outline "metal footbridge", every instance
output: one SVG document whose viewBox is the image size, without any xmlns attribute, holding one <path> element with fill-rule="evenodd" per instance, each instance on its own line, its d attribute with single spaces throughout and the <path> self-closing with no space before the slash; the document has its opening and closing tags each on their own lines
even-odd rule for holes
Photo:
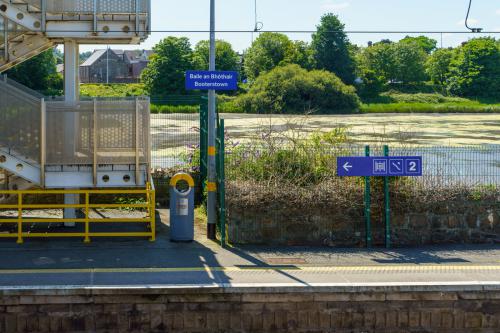
<svg viewBox="0 0 500 333">
<path fill-rule="evenodd" d="M 148 219 L 139 221 L 151 223 L 151 227 L 147 235 L 154 239 L 154 190 L 150 181 L 150 118 L 149 97 L 114 99 L 97 98 L 85 100 L 79 96 L 79 44 L 139 44 L 149 36 L 151 29 L 151 0 L 0 0 L 0 171 L 0 183 L 4 184 L 0 196 L 0 205 L 17 210 L 18 228 L 18 242 L 29 235 L 22 223 L 31 222 L 23 217 L 23 209 L 30 207 L 21 199 L 32 192 L 64 195 L 64 204 L 54 204 L 59 208 L 65 208 L 63 221 L 67 227 L 84 222 L 86 231 L 80 233 L 87 241 L 92 234 L 88 224 L 94 222 L 88 213 L 93 204 L 87 199 L 98 192 L 125 194 L 139 192 L 147 196 L 144 206 L 148 211 Z M 48 98 L 8 78 L 3 72 L 43 52 L 60 44 L 64 44 L 64 96 L 57 98 Z M 85 218 L 79 218 L 76 209 L 85 209 Z M 13 197 L 19 198 L 17 204 L 12 202 Z M 80 203 L 83 197 L 87 197 L 85 203 Z M 40 223 L 44 219 L 33 219 Z M 108 203 L 107 207 L 118 206 Z"/>
<path fill-rule="evenodd" d="M 146 39 L 149 34 L 151 24 L 150 19 L 151 5 L 150 0 L 0 0 L 0 73 L 54 46 L 71 40 L 79 44 L 137 44 Z"/>
<path fill-rule="evenodd" d="M 0 0 L 0 73 L 58 44 L 65 44 L 65 96 L 57 100 L 47 100 L 41 95 L 3 76 L 0 77 L 0 167 L 16 177 L 43 188 L 61 188 L 144 187 L 148 180 L 150 156 L 149 121 L 149 98 L 82 100 L 79 95 L 78 60 L 78 44 L 137 44 L 146 39 L 150 32 L 150 20 L 151 4 L 148 0 Z M 15 189 L 26 189 L 30 185 L 14 180 Z"/>
<path fill-rule="evenodd" d="M 148 177 L 150 156 L 149 123 L 149 100 L 145 98 L 80 100 L 76 104 L 68 105 L 63 101 L 47 101 L 35 92 L 19 85 L 3 76 L 0 81 L 0 167 L 31 183 L 47 189 L 64 188 L 145 187 Z"/>
</svg>

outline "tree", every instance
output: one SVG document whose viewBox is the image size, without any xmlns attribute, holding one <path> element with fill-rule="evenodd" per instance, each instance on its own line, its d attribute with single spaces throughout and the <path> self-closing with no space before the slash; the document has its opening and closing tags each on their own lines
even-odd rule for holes
<svg viewBox="0 0 500 333">
<path fill-rule="evenodd" d="M 305 69 L 309 70 L 313 69 L 313 63 L 314 63 L 312 50 L 310 45 L 306 42 L 302 41 L 294 41 L 293 43 L 294 51 L 291 56 L 290 63 L 296 64 L 300 66 Z"/>
<path fill-rule="evenodd" d="M 360 102 L 354 87 L 346 85 L 333 73 L 322 70 L 308 71 L 295 64 L 280 66 L 258 77 L 246 95 L 242 95 L 236 100 L 236 104 L 242 108 L 245 112 L 260 113 L 303 113 L 314 111 L 325 113 L 352 113 L 359 109 Z"/>
<path fill-rule="evenodd" d="M 491 97 L 500 98 L 500 48 L 498 42 L 493 38 L 485 37 L 481 38 L 472 39 L 457 49 L 457 53 L 450 65 L 450 77 L 448 83 L 448 88 L 450 92 L 464 96 Z"/>
<path fill-rule="evenodd" d="M 170 94 L 181 94 L 185 93 L 185 72 L 193 68 L 193 52 L 188 38 L 167 37 L 161 41 L 153 48 L 154 52 L 150 62 L 141 75 L 141 79 L 145 86 L 146 91 L 153 96 L 164 96 Z"/>
<path fill-rule="evenodd" d="M 94 52 L 88 51 L 86 52 L 80 53 L 79 55 L 79 59 L 80 63 L 82 63 L 86 61 L 93 53 Z"/>
<path fill-rule="evenodd" d="M 400 40 L 400 43 L 415 43 L 423 49 L 427 54 L 430 54 L 437 49 L 437 40 L 432 39 L 425 36 L 421 36 L 415 37 L 406 36 L 404 39 Z"/>
<path fill-rule="evenodd" d="M 360 76 L 364 73 L 370 72 L 371 76 L 380 78 L 387 83 L 395 80 L 396 74 L 396 61 L 393 50 L 393 43 L 381 42 L 373 44 L 372 46 L 363 49 L 358 55 L 358 69 Z"/>
<path fill-rule="evenodd" d="M 324 15 L 321 19 L 321 23 L 317 27 L 317 32 L 312 37 L 312 46 L 315 64 L 315 69 L 321 69 L 330 71 L 340 77 L 345 84 L 353 84 L 355 77 L 354 73 L 355 69 L 354 63 L 349 51 L 349 40 L 344 30 L 345 26 L 340 22 L 339 17 L 331 13 Z"/>
<path fill-rule="evenodd" d="M 424 81 L 427 78 L 425 70 L 425 63 L 428 56 L 423 49 L 415 42 L 402 42 L 394 43 L 385 41 L 374 44 L 362 50 L 357 59 L 358 65 L 358 72 L 363 73 L 370 73 L 370 78 L 377 81 L 381 79 L 387 83 L 393 83 L 397 82 L 402 83 L 411 83 Z"/>
<path fill-rule="evenodd" d="M 432 53 L 427 60 L 426 65 L 426 72 L 434 83 L 439 85 L 444 86 L 449 75 L 451 62 L 455 53 L 453 49 L 439 49 Z"/>
<path fill-rule="evenodd" d="M 391 45 L 395 64 L 395 79 L 397 82 L 408 83 L 412 83 L 425 81 L 427 78 L 425 70 L 425 63 L 427 59 L 427 55 L 423 49 L 417 43 L 399 42 Z"/>
<path fill-rule="evenodd" d="M 231 44 L 225 41 L 221 40 L 216 40 L 216 69 L 224 71 L 240 71 L 240 58 L 236 52 L 233 49 Z M 209 41 L 205 40 L 199 42 L 195 47 L 194 53 L 193 55 L 194 67 L 199 70 L 209 70 L 209 57 L 210 45 Z"/>
<path fill-rule="evenodd" d="M 56 47 L 55 49 L 54 47 L 54 55 L 56 60 L 56 64 L 63 64 L 64 62 L 64 53 L 62 52 Z"/>
<path fill-rule="evenodd" d="M 246 51 L 244 67 L 246 75 L 250 81 L 254 81 L 261 74 L 269 71 L 280 65 L 290 64 L 296 57 L 296 48 L 294 44 L 286 35 L 280 33 L 264 32 L 253 42 L 251 47 Z"/>
<path fill-rule="evenodd" d="M 56 58 L 52 49 L 46 51 L 14 67 L 6 72 L 7 76 L 29 88 L 49 94 L 58 94 L 62 89 L 63 84 L 62 80 L 56 71 Z"/>
</svg>

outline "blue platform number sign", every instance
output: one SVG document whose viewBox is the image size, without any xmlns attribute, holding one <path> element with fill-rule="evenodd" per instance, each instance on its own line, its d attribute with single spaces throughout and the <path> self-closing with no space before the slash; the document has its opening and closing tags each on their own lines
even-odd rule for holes
<svg viewBox="0 0 500 333">
<path fill-rule="evenodd" d="M 186 71 L 186 90 L 207 90 L 230 91 L 238 89 L 238 73 L 233 71 Z"/>
<path fill-rule="evenodd" d="M 418 177 L 423 175 L 422 161 L 422 157 L 402 157 L 393 156 L 389 157 L 339 157 L 337 160 L 338 175 L 342 177 L 357 176 L 362 176 L 366 177 L 377 176 L 388 177 L 409 176 Z"/>
</svg>

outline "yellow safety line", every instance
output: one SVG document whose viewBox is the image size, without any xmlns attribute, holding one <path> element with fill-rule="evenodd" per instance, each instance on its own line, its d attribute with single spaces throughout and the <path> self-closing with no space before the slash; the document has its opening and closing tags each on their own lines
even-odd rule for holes
<svg viewBox="0 0 500 333">
<path fill-rule="evenodd" d="M 86 273 L 163 273 L 204 272 L 208 271 L 215 272 L 238 272 L 261 271 L 271 271 L 276 272 L 295 271 L 321 273 L 354 273 L 362 271 L 373 272 L 402 271 L 417 271 L 421 272 L 444 271 L 470 271 L 477 270 L 500 271 L 500 265 L 389 265 L 387 266 L 325 267 L 299 266 L 289 266 L 243 267 L 229 266 L 231 267 L 183 267 L 161 268 L 102 268 L 62 269 L 22 269 L 0 270 L 0 274 L 63 274 Z"/>
</svg>

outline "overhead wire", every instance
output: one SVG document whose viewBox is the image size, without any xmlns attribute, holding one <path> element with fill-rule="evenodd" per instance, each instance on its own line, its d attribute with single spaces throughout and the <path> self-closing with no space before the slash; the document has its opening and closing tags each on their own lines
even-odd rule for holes
<svg viewBox="0 0 500 333">
<path fill-rule="evenodd" d="M 434 30 L 430 31 L 406 30 L 402 30 L 398 31 L 394 30 L 387 31 L 367 30 L 358 30 L 354 31 L 348 30 L 339 30 L 337 31 L 325 31 L 325 33 L 358 34 L 443 34 L 464 34 L 464 31 L 446 31 Z M 152 30 L 148 33 L 174 33 L 178 34 L 187 33 L 209 33 L 209 30 Z M 258 32 L 269 32 L 291 34 L 309 34 L 316 33 L 316 30 L 261 30 Z M 45 33 L 76 33 L 87 32 L 86 30 L 46 30 Z M 254 30 L 216 30 L 215 33 L 254 33 Z M 99 30 L 95 33 L 123 33 L 123 30 Z M 486 34 L 500 34 L 500 31 L 483 31 L 482 28 L 479 32 Z M 132 30 L 128 33 L 143 33 L 146 31 L 140 31 Z M 8 30 L 8 32 L 17 32 L 20 30 Z"/>
</svg>

